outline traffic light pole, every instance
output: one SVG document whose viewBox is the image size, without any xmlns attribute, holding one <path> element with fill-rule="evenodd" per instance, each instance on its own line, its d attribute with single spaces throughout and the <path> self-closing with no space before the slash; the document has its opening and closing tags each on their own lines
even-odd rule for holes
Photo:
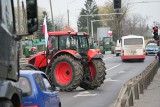
<svg viewBox="0 0 160 107">
<path fill-rule="evenodd" d="M 118 14 L 116 14 L 117 23 L 117 30 L 118 34 L 117 32 L 118 36 L 117 36 L 119 40 L 120 38 L 120 34 L 121 36 L 120 29 L 120 15 Z M 115 11 L 116 13 L 120 13 L 120 9 L 115 9 Z"/>
</svg>

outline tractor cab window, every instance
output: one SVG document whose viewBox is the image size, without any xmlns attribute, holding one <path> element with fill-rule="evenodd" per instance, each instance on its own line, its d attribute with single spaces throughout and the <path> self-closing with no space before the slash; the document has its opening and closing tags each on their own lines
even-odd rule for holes
<svg viewBox="0 0 160 107">
<path fill-rule="evenodd" d="M 66 36 L 61 36 L 60 39 L 60 49 L 67 49 L 76 50 L 78 45 L 77 44 L 77 38 L 74 36 L 68 35 L 64 35 Z"/>
<path fill-rule="evenodd" d="M 58 37 L 52 36 L 51 35 L 48 39 L 48 46 L 49 50 L 58 50 Z"/>
<path fill-rule="evenodd" d="M 111 37 L 104 37 L 103 40 L 103 44 L 110 44 L 111 40 Z"/>
<path fill-rule="evenodd" d="M 69 49 L 70 47 L 70 41 L 69 36 L 66 40 L 66 48 Z"/>
<path fill-rule="evenodd" d="M 67 36 L 61 36 L 60 35 L 59 40 L 60 38 L 59 45 L 60 50 L 66 49 L 66 45 L 67 41 L 66 43 L 67 39 Z"/>
<path fill-rule="evenodd" d="M 70 42 L 71 46 L 70 44 L 70 49 L 76 50 L 78 46 L 77 41 L 77 37 L 75 36 L 70 36 Z"/>
<path fill-rule="evenodd" d="M 78 47 L 79 47 L 79 52 L 82 52 L 82 53 L 86 52 L 88 49 L 89 48 L 88 38 L 84 36 L 79 36 L 79 46 Z M 83 51 L 85 51 L 83 52 Z"/>
</svg>

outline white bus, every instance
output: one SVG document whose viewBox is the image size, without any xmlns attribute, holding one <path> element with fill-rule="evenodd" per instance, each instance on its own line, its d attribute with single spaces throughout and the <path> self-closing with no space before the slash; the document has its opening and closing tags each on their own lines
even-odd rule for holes
<svg viewBox="0 0 160 107">
<path fill-rule="evenodd" d="M 144 38 L 143 36 L 129 35 L 127 36 L 123 36 L 121 39 L 121 57 L 122 61 L 131 60 L 135 60 L 144 61 L 145 57 L 146 57 L 145 52 L 145 43 Z"/>
</svg>

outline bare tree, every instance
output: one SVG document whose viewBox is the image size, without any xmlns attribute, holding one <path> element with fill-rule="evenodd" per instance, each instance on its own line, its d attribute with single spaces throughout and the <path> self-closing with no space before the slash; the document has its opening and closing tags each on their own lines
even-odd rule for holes
<svg viewBox="0 0 160 107">
<path fill-rule="evenodd" d="M 56 17 L 55 20 L 55 27 L 56 31 L 61 30 L 67 25 L 66 21 L 65 20 L 64 15 L 60 15 Z"/>
<path fill-rule="evenodd" d="M 122 35 L 127 35 L 131 34 L 138 35 L 142 35 L 142 37 L 147 30 L 147 28 L 146 30 L 147 26 L 146 22 L 148 18 L 149 17 L 143 17 L 139 14 L 135 13 L 129 16 L 124 19 L 123 18 L 122 25 Z"/>
<path fill-rule="evenodd" d="M 121 22 L 126 16 L 128 12 L 130 7 L 129 6 L 127 0 L 124 0 L 122 4 L 121 9 L 118 11 L 123 14 L 119 15 L 113 15 L 105 16 L 101 16 L 101 20 L 105 20 L 107 21 L 100 21 L 102 22 L 101 25 L 102 26 L 106 27 L 110 27 L 113 32 L 114 41 L 115 40 L 116 40 L 120 38 L 122 34 L 121 35 L 122 26 L 122 22 Z M 110 0 L 106 2 L 104 6 L 99 7 L 99 14 L 103 14 L 116 13 L 113 7 L 113 0 Z M 112 20 L 106 20 L 107 19 L 114 19 Z"/>
</svg>

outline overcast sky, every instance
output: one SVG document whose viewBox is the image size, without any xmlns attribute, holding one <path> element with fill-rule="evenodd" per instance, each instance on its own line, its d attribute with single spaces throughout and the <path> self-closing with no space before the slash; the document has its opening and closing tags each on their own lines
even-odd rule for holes
<svg viewBox="0 0 160 107">
<path fill-rule="evenodd" d="M 53 14 L 54 18 L 55 17 L 59 15 L 64 15 L 66 21 L 67 23 L 67 6 L 70 12 L 70 23 L 71 27 L 76 28 L 77 18 L 78 20 L 78 15 L 80 11 L 81 8 L 83 8 L 86 0 L 51 0 L 52 2 Z M 131 0 L 131 2 L 136 2 L 147 1 L 151 1 L 153 2 L 145 3 L 140 3 L 132 5 L 131 12 L 136 13 L 138 13 L 142 15 L 143 16 L 148 16 L 149 18 L 147 22 L 149 25 L 149 26 L 153 25 L 153 22 L 156 21 L 160 22 L 160 6 L 160 0 L 135 0 Z M 38 4 L 39 6 L 47 9 L 48 11 L 50 8 L 49 2 L 50 0 L 49 0 L 38 0 Z M 98 6 L 100 5 L 104 5 L 104 3 L 108 0 L 95 0 Z M 158 3 L 157 1 L 158 1 L 159 1 Z M 49 10 L 48 12 L 50 12 Z"/>
</svg>

